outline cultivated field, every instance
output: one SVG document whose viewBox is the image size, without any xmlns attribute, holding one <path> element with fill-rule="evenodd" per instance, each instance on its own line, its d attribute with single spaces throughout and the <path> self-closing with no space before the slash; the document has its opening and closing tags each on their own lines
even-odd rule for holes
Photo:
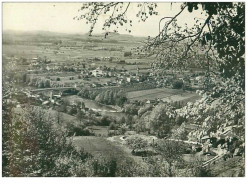
<svg viewBox="0 0 247 195">
<path fill-rule="evenodd" d="M 193 101 L 200 98 L 200 96 L 193 92 L 190 92 L 177 89 L 161 88 L 154 88 L 156 89 L 151 89 L 139 91 L 135 91 L 129 92 L 127 94 L 128 99 L 133 100 L 131 101 L 138 100 L 147 100 L 145 99 L 153 100 L 158 98 L 168 102 L 183 101 Z"/>
<path fill-rule="evenodd" d="M 67 63 L 76 62 L 81 62 L 88 58 L 114 57 L 122 59 L 129 63 L 136 63 L 140 66 L 145 66 L 153 60 L 153 57 L 149 57 L 141 58 L 137 56 L 133 56 L 124 57 L 124 51 L 130 51 L 142 43 L 146 39 L 143 37 L 135 37 L 127 35 L 112 35 L 105 38 L 103 34 L 90 37 L 87 35 L 74 35 L 60 34 L 48 32 L 36 32 L 28 34 L 18 32 L 7 31 L 3 33 L 3 47 L 2 45 L 3 55 L 5 55 L 28 58 L 40 57 L 44 58 L 45 57 L 53 62 Z M 123 64 L 119 64 L 115 62 L 103 61 L 95 61 L 94 63 L 86 64 L 95 66 L 120 67 L 125 66 L 126 69 L 136 69 L 136 66 L 128 65 L 124 63 Z"/>
</svg>

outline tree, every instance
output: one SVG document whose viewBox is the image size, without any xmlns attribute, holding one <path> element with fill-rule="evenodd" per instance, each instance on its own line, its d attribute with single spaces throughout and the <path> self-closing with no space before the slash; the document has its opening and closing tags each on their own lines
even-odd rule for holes
<svg viewBox="0 0 247 195">
<path fill-rule="evenodd" d="M 72 106 L 69 112 L 70 115 L 76 115 L 77 113 L 77 108 L 74 106 Z"/>
<path fill-rule="evenodd" d="M 26 73 L 24 74 L 23 75 L 23 82 L 27 82 L 27 73 Z"/>
<path fill-rule="evenodd" d="M 174 124 L 175 122 L 175 118 L 176 114 L 172 107 L 166 104 L 159 104 L 151 111 L 149 117 L 148 115 L 149 120 L 147 122 L 147 126 L 151 131 L 152 132 L 156 134 L 157 136 L 162 138 L 167 136 L 170 134 L 171 128 Z"/>
<path fill-rule="evenodd" d="M 176 80 L 178 81 L 174 81 L 172 85 L 173 88 L 176 89 L 181 89 L 183 85 L 183 82 L 180 80 Z"/>
<path fill-rule="evenodd" d="M 182 3 L 180 11 L 172 17 L 165 16 L 160 19 L 159 28 L 159 34 L 153 38 L 149 38 L 147 44 L 143 49 L 155 53 L 157 61 L 153 64 L 160 66 L 166 64 L 170 66 L 176 66 L 183 67 L 190 64 L 192 59 L 196 56 L 203 59 L 203 64 L 209 69 L 212 58 L 216 58 L 219 69 L 224 77 L 231 77 L 238 73 L 241 75 L 243 82 L 244 74 L 245 34 L 245 4 L 242 2 L 202 2 L 196 3 L 189 2 Z M 104 21 L 102 29 L 107 31 L 106 36 L 109 34 L 109 30 L 114 26 L 115 32 L 120 27 L 124 26 L 128 32 L 131 32 L 132 22 L 135 18 L 126 17 L 132 3 L 112 2 L 110 3 L 86 3 L 81 7 L 79 16 L 73 18 L 79 20 L 86 20 L 91 26 L 89 33 L 91 35 L 98 20 L 100 15 L 105 14 Z M 137 9 L 136 17 L 140 21 L 145 22 L 148 18 L 158 14 L 157 9 L 158 3 L 136 3 Z M 200 19 L 195 19 L 193 27 L 188 27 L 187 24 L 183 26 L 179 26 L 177 21 L 184 19 L 180 16 L 185 12 L 192 12 L 195 10 L 202 10 Z M 200 45 L 204 52 L 205 56 L 196 52 Z M 161 27 L 162 21 L 169 20 Z M 214 51 L 218 52 L 215 55 Z"/>
<path fill-rule="evenodd" d="M 87 154 L 76 150 L 73 146 L 71 141 L 66 138 L 65 134 L 61 133 L 61 129 L 54 128 L 53 123 L 50 117 L 40 110 L 29 108 L 28 110 L 24 110 L 22 115 L 15 115 L 13 121 L 4 121 L 4 131 L 3 135 L 8 134 L 8 136 L 3 136 L 3 176 L 18 177 L 31 177 L 35 176 L 37 177 L 76 176 L 87 176 L 86 170 L 85 159 L 87 159 Z M 78 169 L 79 165 L 85 168 Z"/>
<path fill-rule="evenodd" d="M 117 128 L 116 124 L 113 122 L 111 122 L 109 126 L 109 130 L 116 130 Z"/>
<path fill-rule="evenodd" d="M 128 51 L 124 52 L 124 57 L 127 57 L 132 55 L 131 51 Z"/>
<path fill-rule="evenodd" d="M 58 124 L 60 124 L 63 120 L 63 114 L 62 113 L 58 111 L 56 114 L 56 119 Z"/>
<path fill-rule="evenodd" d="M 124 116 L 122 116 L 119 121 L 120 124 L 125 124 L 126 120 Z"/>
<path fill-rule="evenodd" d="M 50 88 L 51 87 L 51 83 L 49 79 L 46 79 L 44 83 L 44 87 L 46 88 Z"/>
<path fill-rule="evenodd" d="M 44 88 L 45 87 L 44 80 L 39 80 L 38 85 L 39 88 Z"/>
<path fill-rule="evenodd" d="M 76 116 L 80 123 L 81 123 L 83 118 L 84 114 L 81 110 L 82 109 L 78 109 Z"/>
<path fill-rule="evenodd" d="M 106 126 L 110 125 L 111 121 L 109 117 L 105 116 L 104 116 L 101 118 L 100 125 L 105 126 Z"/>
<path fill-rule="evenodd" d="M 166 140 L 157 144 L 157 149 L 159 152 L 162 158 L 163 161 L 164 159 L 167 163 L 166 172 L 169 177 L 175 176 L 174 169 L 176 167 L 176 163 L 183 161 L 183 156 L 182 156 L 184 149 L 184 147 L 182 143 L 168 140 Z"/>
</svg>

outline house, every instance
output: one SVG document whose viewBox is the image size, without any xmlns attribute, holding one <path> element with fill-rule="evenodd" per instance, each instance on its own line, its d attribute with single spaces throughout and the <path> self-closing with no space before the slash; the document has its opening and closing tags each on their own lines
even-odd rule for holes
<svg viewBox="0 0 247 195">
<path fill-rule="evenodd" d="M 134 81 L 133 77 L 127 77 L 126 79 L 128 83 L 129 81 L 129 83 Z"/>
<path fill-rule="evenodd" d="M 147 99 L 146 104 L 153 104 L 157 102 L 154 100 L 148 100 Z"/>
<path fill-rule="evenodd" d="M 109 77 L 112 77 L 113 75 L 114 74 L 110 71 L 107 72 L 109 73 L 107 73 Z"/>
<path fill-rule="evenodd" d="M 102 70 L 99 68 L 96 69 L 92 71 L 92 75 L 96 76 L 94 77 L 99 77 L 103 75 L 103 70 Z"/>
</svg>

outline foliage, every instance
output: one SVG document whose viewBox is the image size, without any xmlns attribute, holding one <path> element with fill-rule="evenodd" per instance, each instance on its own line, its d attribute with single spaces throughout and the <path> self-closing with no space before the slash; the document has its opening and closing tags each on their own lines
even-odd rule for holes
<svg viewBox="0 0 247 195">
<path fill-rule="evenodd" d="M 126 140 L 129 147 L 134 150 L 139 149 L 143 149 L 148 147 L 149 146 L 148 141 L 140 137 L 131 137 L 133 138 L 129 138 Z"/>
<path fill-rule="evenodd" d="M 207 167 L 203 167 L 203 162 L 199 159 L 195 159 L 195 161 L 191 164 L 190 165 L 189 169 L 191 173 L 191 176 L 198 177 L 210 177 L 212 176 L 211 173 L 210 169 Z"/>
<path fill-rule="evenodd" d="M 152 132 L 159 137 L 162 138 L 169 135 L 171 130 L 171 127 L 174 125 L 176 113 L 172 106 L 171 106 L 168 104 L 158 104 L 150 113 L 150 114 L 148 117 L 147 124 L 147 128 L 149 128 L 151 132 Z"/>
<path fill-rule="evenodd" d="M 165 160 L 167 164 L 165 167 L 165 171 L 168 176 L 170 177 L 174 176 L 174 168 L 176 165 L 178 163 L 182 161 L 183 161 L 182 155 L 184 151 L 184 146 L 182 143 L 168 140 L 166 140 L 158 143 L 156 147 L 159 152 L 160 153 L 162 158 L 161 159 L 162 161 Z"/>
<path fill-rule="evenodd" d="M 153 107 L 151 104 L 145 104 L 145 105 L 141 107 L 138 111 L 138 116 L 140 117 L 148 111 L 151 111 Z"/>
<path fill-rule="evenodd" d="M 95 159 L 97 160 L 94 160 L 92 164 L 94 173 L 95 176 L 102 177 L 115 177 L 116 175 L 117 165 L 117 161 L 115 159 L 109 160 L 107 160 L 103 158 L 101 160 Z"/>
<path fill-rule="evenodd" d="M 207 24 L 211 26 L 211 31 L 202 34 L 201 41 L 204 46 L 207 42 L 213 45 L 219 55 L 219 58 L 224 61 L 220 64 L 220 68 L 223 74 L 228 77 L 234 76 L 237 71 L 240 74 L 244 74 L 244 64 L 245 42 L 244 38 L 245 36 L 245 7 L 244 3 L 234 3 L 228 2 L 226 3 L 187 3 L 189 11 L 192 13 L 193 9 L 198 9 L 198 6 L 201 5 L 203 10 L 208 14 Z"/>
<path fill-rule="evenodd" d="M 183 85 L 183 82 L 181 81 L 175 81 L 174 83 L 173 81 L 172 87 L 175 89 L 181 89 Z"/>
<path fill-rule="evenodd" d="M 120 90 L 112 90 L 100 91 L 84 89 L 77 94 L 84 98 L 89 99 L 95 100 L 97 102 L 109 105 L 114 105 L 123 106 L 123 105 L 127 100 L 126 96 L 124 92 Z"/>
<path fill-rule="evenodd" d="M 179 12 L 172 17 L 165 16 L 160 20 L 159 27 L 159 34 L 155 37 L 149 39 L 147 45 L 144 49 L 149 51 L 155 55 L 159 66 L 162 64 L 166 64 L 170 66 L 181 67 L 189 66 L 191 62 L 195 62 L 196 58 L 202 59 L 199 62 L 209 69 L 209 64 L 212 56 L 217 59 L 219 69 L 224 76 L 231 77 L 237 73 L 241 74 L 243 80 L 244 74 L 245 32 L 245 4 L 241 2 L 187 2 L 181 4 L 181 8 Z M 103 30 L 109 31 L 113 26 L 116 33 L 119 27 L 124 27 L 127 31 L 131 32 L 132 22 L 135 18 L 128 18 L 127 15 L 132 3 L 113 2 L 115 3 L 87 3 L 83 5 L 79 11 L 80 15 L 74 18 L 80 20 L 86 20 L 91 26 L 89 33 L 91 35 L 100 15 L 104 15 Z M 140 21 L 146 21 L 148 18 L 158 14 L 157 10 L 158 4 L 154 3 L 136 3 L 137 9 L 136 17 Z M 187 9 L 189 13 L 195 10 L 202 10 L 200 19 L 195 18 L 192 28 L 187 25 L 179 26 L 177 20 L 183 20 L 181 16 Z M 161 28 L 161 22 L 166 19 L 170 19 Z M 205 56 L 198 52 L 198 47 L 204 51 Z M 106 36 L 110 33 L 106 31 Z M 241 83 L 242 87 L 245 84 Z M 216 51 L 217 55 L 213 52 Z"/>
<path fill-rule="evenodd" d="M 125 104 L 124 107 L 124 112 L 131 115 L 137 115 L 138 113 L 138 108 L 140 107 L 138 107 L 134 104 Z"/>
<path fill-rule="evenodd" d="M 78 20 L 85 19 L 86 19 L 87 23 L 91 23 L 91 29 L 90 27 L 89 35 L 91 35 L 94 29 L 95 25 L 98 20 L 98 19 L 101 14 L 104 14 L 110 17 L 107 17 L 103 25 L 103 30 L 109 30 L 112 25 L 116 26 L 115 32 L 117 32 L 117 28 L 121 26 L 125 26 L 127 25 L 131 27 L 132 25 L 132 21 L 127 18 L 126 14 L 131 3 L 115 2 L 108 3 L 104 3 L 100 2 L 102 3 L 87 3 L 83 4 L 83 5 L 79 11 L 81 12 L 80 16 L 75 17 L 73 18 Z M 145 10 L 149 10 L 149 15 L 159 14 L 153 10 L 158 5 L 155 3 L 140 3 L 136 6 L 140 7 L 138 14 L 137 12 L 137 17 L 138 17 L 143 21 L 145 21 L 148 16 Z M 130 32 L 132 31 L 127 28 L 126 27 L 126 31 Z M 106 36 L 108 35 L 106 32 Z"/>
<path fill-rule="evenodd" d="M 71 115 L 77 115 L 78 110 L 77 109 L 75 106 L 72 106 L 69 110 L 68 114 L 69 113 Z"/>
<path fill-rule="evenodd" d="M 83 118 L 85 114 L 84 113 L 81 109 L 78 109 L 76 116 L 77 118 L 80 122 L 81 123 Z"/>
<path fill-rule="evenodd" d="M 71 141 L 67 140 L 65 134 L 61 133 L 61 130 L 55 129 L 50 120 L 45 117 L 45 114 L 39 110 L 33 109 L 26 112 L 22 116 L 15 115 L 12 119 L 13 109 L 10 113 L 6 113 L 6 115 L 10 114 L 11 121 L 5 121 L 3 131 L 5 136 L 3 138 L 3 154 L 4 158 L 3 171 L 3 176 L 75 176 L 79 174 L 86 176 L 89 171 L 85 164 L 85 160 L 90 157 L 86 153 L 77 151 L 74 148 Z"/>
<path fill-rule="evenodd" d="M 100 121 L 100 125 L 105 126 L 109 126 L 111 122 L 112 121 L 110 117 L 104 115 L 104 116 L 101 117 Z"/>
<path fill-rule="evenodd" d="M 29 85 L 39 88 L 49 88 L 51 87 L 51 83 L 50 79 L 40 78 L 34 78 L 36 77 L 32 78 L 29 82 Z M 26 81 L 28 80 L 26 79 L 25 79 Z"/>
<path fill-rule="evenodd" d="M 67 126 L 67 136 L 94 136 L 95 134 L 87 129 L 85 129 L 85 125 L 81 124 L 80 126 L 77 126 L 72 123 L 68 123 Z"/>
<path fill-rule="evenodd" d="M 124 52 L 124 57 L 127 57 L 132 55 L 133 54 L 129 51 L 130 52 Z"/>
<path fill-rule="evenodd" d="M 109 126 L 109 130 L 116 130 L 117 128 L 116 124 L 112 122 L 111 122 Z"/>
<path fill-rule="evenodd" d="M 123 161 L 119 165 L 116 174 L 116 176 L 127 177 L 146 177 L 153 176 L 153 173 L 149 171 L 149 168 L 141 164 L 139 164 L 129 159 L 127 159 Z"/>
<path fill-rule="evenodd" d="M 244 103 L 245 93 L 240 84 L 241 81 L 240 76 L 236 75 L 235 77 L 226 79 L 211 75 L 212 79 L 218 80 L 215 85 L 210 91 L 206 92 L 201 92 L 204 98 L 194 103 L 189 103 L 184 107 L 178 111 L 178 115 L 187 118 L 188 120 L 201 125 L 203 127 L 195 133 L 200 136 L 207 135 L 211 136 L 216 137 L 228 131 L 233 132 L 227 137 L 231 138 L 235 137 L 243 141 L 244 141 L 244 123 L 245 119 L 244 108 Z"/>
</svg>

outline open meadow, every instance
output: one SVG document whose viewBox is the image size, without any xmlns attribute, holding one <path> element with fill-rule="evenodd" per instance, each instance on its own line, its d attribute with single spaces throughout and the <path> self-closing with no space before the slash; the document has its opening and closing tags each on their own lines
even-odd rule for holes
<svg viewBox="0 0 247 195">
<path fill-rule="evenodd" d="M 129 159 L 131 158 L 131 154 L 129 154 L 120 147 L 111 142 L 106 139 L 101 137 L 87 136 L 78 136 L 74 138 L 73 139 L 73 144 L 79 149 L 81 149 L 95 156 L 99 157 L 103 157 L 109 159 L 115 159 L 119 162 L 123 161 L 121 160 Z"/>
</svg>

